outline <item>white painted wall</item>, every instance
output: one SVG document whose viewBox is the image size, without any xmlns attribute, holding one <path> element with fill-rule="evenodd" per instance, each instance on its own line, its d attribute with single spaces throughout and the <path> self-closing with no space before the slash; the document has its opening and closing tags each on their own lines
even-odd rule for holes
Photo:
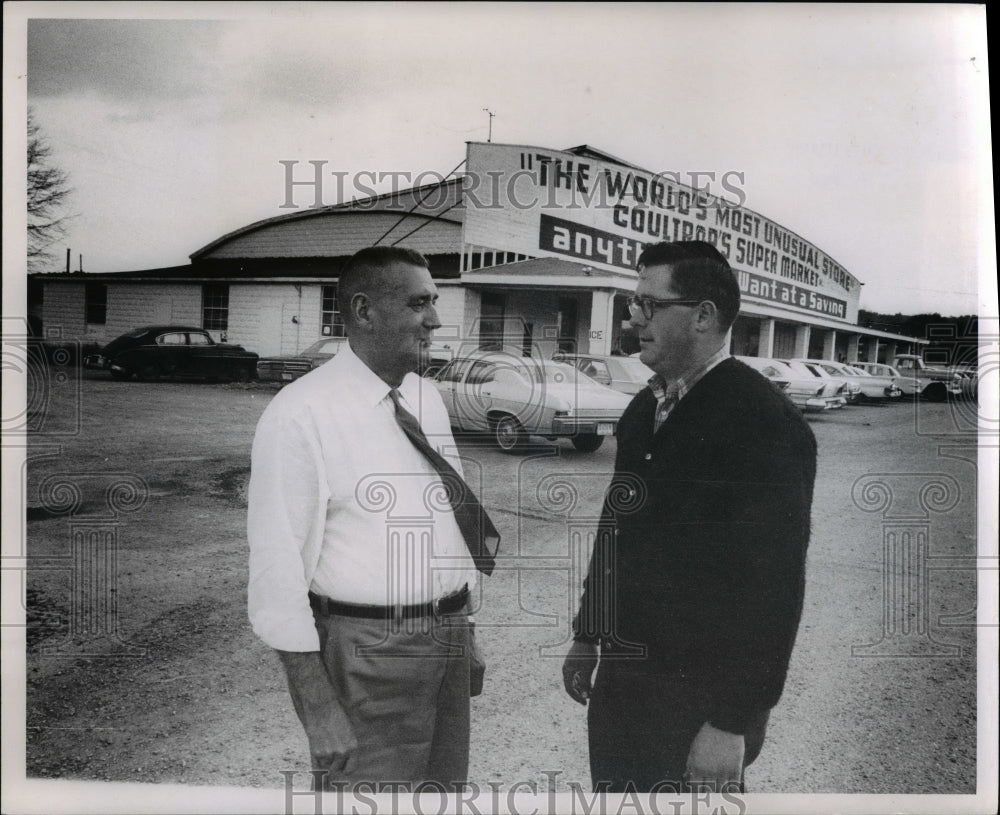
<svg viewBox="0 0 1000 815">
<path fill-rule="evenodd" d="M 47 337 L 57 337 L 63 339 L 84 339 L 86 335 L 84 301 L 84 288 L 81 284 L 45 284 L 42 311 L 43 329 Z"/>
</svg>

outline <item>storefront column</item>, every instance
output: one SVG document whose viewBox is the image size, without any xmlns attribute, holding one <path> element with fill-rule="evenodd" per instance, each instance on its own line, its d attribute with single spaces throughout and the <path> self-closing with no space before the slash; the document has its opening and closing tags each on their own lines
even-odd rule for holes
<svg viewBox="0 0 1000 815">
<path fill-rule="evenodd" d="M 612 345 L 614 310 L 614 291 L 592 291 L 592 302 L 588 352 L 592 354 L 610 354 Z"/>
<path fill-rule="evenodd" d="M 824 337 L 823 352 L 823 359 L 834 361 L 836 360 L 836 330 L 829 330 Z"/>
<path fill-rule="evenodd" d="M 775 321 L 772 317 L 767 319 L 762 319 L 760 323 L 760 330 L 759 334 L 757 356 L 763 358 L 772 358 L 774 353 Z"/>
<path fill-rule="evenodd" d="M 808 325 L 801 325 L 796 328 L 795 347 L 794 358 L 808 358 L 808 353 L 811 327 Z"/>
<path fill-rule="evenodd" d="M 894 341 L 888 343 L 886 348 L 885 363 L 891 366 L 897 353 L 897 343 Z"/>
<path fill-rule="evenodd" d="M 878 356 L 879 342 L 877 337 L 871 337 L 868 346 L 868 362 L 878 362 Z"/>
<path fill-rule="evenodd" d="M 862 361 L 858 359 L 860 335 L 855 334 L 850 336 L 848 342 L 847 359 L 849 363 L 853 363 Z"/>
</svg>

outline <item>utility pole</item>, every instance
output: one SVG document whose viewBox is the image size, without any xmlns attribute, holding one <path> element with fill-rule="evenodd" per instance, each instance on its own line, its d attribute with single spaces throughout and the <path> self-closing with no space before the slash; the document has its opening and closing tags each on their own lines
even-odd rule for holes
<svg viewBox="0 0 1000 815">
<path fill-rule="evenodd" d="M 491 142 L 492 134 L 492 120 L 495 114 L 487 108 L 483 108 L 482 110 L 488 113 L 489 119 L 488 140 L 487 138 L 488 143 Z"/>
</svg>

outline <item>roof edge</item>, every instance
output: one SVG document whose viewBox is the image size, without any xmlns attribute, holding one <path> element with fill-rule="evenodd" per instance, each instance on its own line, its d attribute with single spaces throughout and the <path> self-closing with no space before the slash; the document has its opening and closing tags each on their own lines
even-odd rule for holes
<svg viewBox="0 0 1000 815">
<path fill-rule="evenodd" d="M 462 185 L 463 177 L 459 176 L 455 178 L 414 187 L 409 187 L 346 202 L 318 207 L 311 207 L 259 220 L 238 228 L 217 238 L 189 255 L 191 261 L 196 261 L 217 247 L 234 238 L 251 232 L 268 225 L 300 219 L 315 217 L 333 212 L 354 210 L 371 211 L 441 220 L 449 220 L 460 224 L 457 219 L 392 209 L 378 208 L 379 203 L 406 193 L 416 193 L 434 188 L 451 185 Z"/>
</svg>

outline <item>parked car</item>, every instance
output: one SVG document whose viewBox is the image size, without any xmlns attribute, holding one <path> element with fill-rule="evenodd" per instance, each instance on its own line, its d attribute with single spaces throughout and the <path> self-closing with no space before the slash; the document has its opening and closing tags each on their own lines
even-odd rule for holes
<svg viewBox="0 0 1000 815">
<path fill-rule="evenodd" d="M 331 359 L 347 341 L 347 337 L 325 337 L 312 344 L 299 354 L 260 358 L 257 364 L 257 376 L 261 381 L 285 383 L 295 380 Z"/>
<path fill-rule="evenodd" d="M 858 381 L 862 388 L 862 393 L 865 399 L 879 399 L 898 400 L 903 396 L 903 392 L 895 377 L 879 375 L 864 370 L 854 365 L 841 364 L 846 371 L 859 377 Z"/>
<path fill-rule="evenodd" d="M 144 381 L 153 381 L 165 378 L 195 378 L 249 381 L 255 378 L 258 355 L 237 345 L 216 343 L 206 330 L 185 326 L 148 326 L 133 330 L 113 340 L 97 353 L 88 355 L 83 362 L 86 368 L 109 371 L 115 379 L 129 379 L 134 376 Z"/>
<path fill-rule="evenodd" d="M 978 399 L 978 387 L 979 381 L 978 364 L 975 363 L 955 364 L 952 369 L 960 378 L 960 385 L 962 393 L 974 399 Z"/>
<path fill-rule="evenodd" d="M 822 370 L 795 360 L 783 359 L 779 361 L 786 365 L 799 376 L 809 381 L 809 376 L 818 379 L 824 386 L 824 396 L 830 396 L 839 398 L 842 406 L 847 404 L 846 383 L 842 380 L 832 378 Z"/>
<path fill-rule="evenodd" d="M 844 398 L 837 393 L 840 387 L 824 382 L 817 382 L 817 378 L 811 373 L 796 372 L 786 363 L 774 359 L 738 356 L 735 358 L 753 368 L 768 378 L 801 410 L 811 412 L 842 408 L 844 404 Z"/>
<path fill-rule="evenodd" d="M 825 377 L 844 385 L 843 395 L 847 404 L 855 404 L 861 400 L 861 388 L 854 378 L 838 371 L 824 361 L 798 358 L 784 361 L 801 365 L 819 377 Z"/>
<path fill-rule="evenodd" d="M 842 363 L 826 360 L 803 360 L 820 368 L 834 378 L 845 377 L 850 382 L 857 386 L 857 391 L 855 401 L 868 400 L 896 399 L 902 397 L 902 392 L 898 385 L 884 377 L 874 377 L 867 372 Z"/>
<path fill-rule="evenodd" d="M 257 364 L 257 376 L 261 381 L 276 382 L 284 384 L 295 380 L 331 359 L 347 342 L 347 337 L 325 337 L 312 344 L 299 354 L 261 358 Z M 428 362 L 419 370 L 422 375 L 436 372 L 452 357 L 449 346 L 432 343 Z"/>
<path fill-rule="evenodd" d="M 644 388 L 655 373 L 636 357 L 557 352 L 553 357 L 554 361 L 564 362 L 574 366 L 596 382 L 626 394 L 634 395 Z"/>
<path fill-rule="evenodd" d="M 907 394 L 917 395 L 930 401 L 944 401 L 948 395 L 958 396 L 963 392 L 962 377 L 957 371 L 940 366 L 928 366 L 921 356 L 904 354 L 896 356 L 893 364 L 901 376 L 900 385 Z"/>
<path fill-rule="evenodd" d="M 597 383 L 572 366 L 561 362 L 498 352 L 474 352 L 453 360 L 438 372 L 433 381 L 443 398 L 453 426 L 460 431 L 490 434 L 500 449 L 513 453 L 524 447 L 530 435 L 538 435 L 549 439 L 569 438 L 577 450 L 588 453 L 597 450 L 606 438 L 615 434 L 618 422 L 631 397 Z"/>
</svg>

